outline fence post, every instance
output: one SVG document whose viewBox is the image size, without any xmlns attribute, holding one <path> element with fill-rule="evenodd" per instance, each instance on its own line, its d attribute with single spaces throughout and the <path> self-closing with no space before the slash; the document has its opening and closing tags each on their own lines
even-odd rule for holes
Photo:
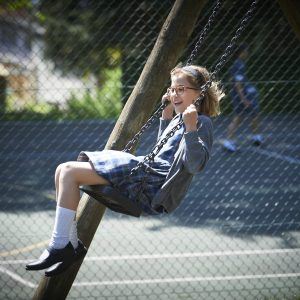
<svg viewBox="0 0 300 300">
<path fill-rule="evenodd" d="M 141 75 L 118 120 L 111 134 L 105 149 L 122 149 L 126 143 L 149 117 L 162 93 L 162 91 L 169 77 L 169 73 L 176 63 L 188 41 L 198 17 L 206 1 L 207 0 L 176 0 L 176 1 L 163 26 L 153 49 L 148 59 Z M 105 208 L 97 202 L 91 199 L 87 195 L 83 195 L 77 212 L 78 228 L 79 237 L 87 247 L 89 246 L 105 211 Z M 75 264 L 64 273 L 52 278 L 42 277 L 34 295 L 33 299 L 38 300 L 54 299 L 58 300 L 66 298 L 76 276 L 82 261 Z"/>
</svg>

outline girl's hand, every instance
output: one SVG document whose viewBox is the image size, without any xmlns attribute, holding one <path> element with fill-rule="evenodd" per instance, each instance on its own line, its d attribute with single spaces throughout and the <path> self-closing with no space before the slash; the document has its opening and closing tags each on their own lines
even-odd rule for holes
<svg viewBox="0 0 300 300">
<path fill-rule="evenodd" d="M 184 123 L 186 128 L 186 132 L 195 131 L 197 131 L 198 113 L 195 105 L 194 104 L 190 104 L 185 110 L 182 115 Z"/>
<path fill-rule="evenodd" d="M 164 101 L 169 101 L 170 103 L 163 111 L 162 114 L 162 118 L 166 120 L 171 119 L 173 118 L 174 110 L 174 108 L 172 104 L 171 103 L 170 99 L 170 95 L 167 93 L 165 93 L 162 98 L 162 103 L 166 102 Z"/>
</svg>

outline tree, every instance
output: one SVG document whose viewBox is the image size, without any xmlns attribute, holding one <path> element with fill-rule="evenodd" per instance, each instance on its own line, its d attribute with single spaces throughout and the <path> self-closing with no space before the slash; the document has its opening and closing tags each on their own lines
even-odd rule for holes
<svg viewBox="0 0 300 300">
<path fill-rule="evenodd" d="M 41 0 L 39 6 L 46 30 L 45 39 L 45 57 L 53 61 L 56 68 L 67 74 L 71 73 L 78 76 L 93 75 L 97 78 L 100 86 L 105 78 L 102 70 L 118 66 L 122 67 L 123 74 L 122 83 L 125 88 L 123 97 L 127 99 L 128 93 L 131 89 L 131 85 L 135 83 L 150 52 L 165 18 L 171 7 L 170 1 L 150 0 L 140 1 L 116 0 L 112 1 L 98 0 L 69 0 L 63 1 L 55 0 L 51 1 Z"/>
</svg>

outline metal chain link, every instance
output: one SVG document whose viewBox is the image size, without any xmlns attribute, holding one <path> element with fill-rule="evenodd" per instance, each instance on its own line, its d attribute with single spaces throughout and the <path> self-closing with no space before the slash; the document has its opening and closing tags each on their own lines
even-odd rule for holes
<svg viewBox="0 0 300 300">
<path fill-rule="evenodd" d="M 229 92 L 234 88 L 232 79 L 227 76 L 237 57 L 236 49 L 244 42 L 251 54 L 245 61 L 245 83 L 253 86 L 251 97 L 260 104 L 260 127 L 257 136 L 251 135 L 251 127 L 236 133 L 236 148 L 241 151 L 231 154 L 220 144 L 215 145 L 214 154 L 205 170 L 195 178 L 184 203 L 169 216 L 160 206 L 157 214 L 145 205 L 153 193 L 149 189 L 158 161 L 165 156 L 165 150 L 171 143 L 179 138 L 171 153 L 180 151 L 186 135 L 186 112 L 183 113 L 184 124 L 164 145 L 152 162 L 145 162 L 150 173 L 146 173 L 143 167 L 127 179 L 131 171 L 166 135 L 181 120 L 178 114 L 161 136 L 157 139 L 158 119 L 145 131 L 130 152 L 137 156 L 119 180 L 114 180 L 112 195 L 123 195 L 142 208 L 143 214 L 151 214 L 141 221 L 107 210 L 101 224 L 101 238 L 93 238 L 94 249 L 107 245 L 102 255 L 121 254 L 123 249 L 134 258 L 142 252 L 152 258 L 158 253 L 174 253 L 173 258 L 184 252 L 195 252 L 204 239 L 208 240 L 199 250 L 204 253 L 226 251 L 239 254 L 230 259 L 204 260 L 202 269 L 191 263 L 189 255 L 165 265 L 158 260 L 152 260 L 151 269 L 122 258 L 122 263 L 104 259 L 100 265 L 95 263 L 89 268 L 80 268 L 81 289 L 71 289 L 67 297 L 85 300 L 92 298 L 117 298 L 124 294 L 123 288 L 125 282 L 127 300 L 146 298 L 162 300 L 169 294 L 175 299 L 190 294 L 190 298 L 201 300 L 231 298 L 236 299 L 294 299 L 300 292 L 300 281 L 295 266 L 300 265 L 299 248 L 289 247 L 297 244 L 295 232 L 300 232 L 299 147 L 300 143 L 299 100 L 300 76 L 300 44 L 277 1 L 269 0 L 257 1 L 254 14 L 238 40 L 233 54 L 219 72 L 197 110 L 202 113 L 211 92 L 218 82 L 228 97 L 222 99 L 222 115 L 213 119 L 216 138 L 226 140 L 226 128 L 232 118 L 231 114 L 224 115 L 223 109 L 232 109 Z M 0 153 L 3 163 L 0 207 L 2 222 L 1 232 L 0 269 L 24 277 L 24 270 L 13 265 L 21 263 L 11 250 L 36 242 L 36 237 L 16 229 L 19 219 L 33 233 L 38 227 L 39 235 L 48 237 L 51 212 L 54 207 L 46 192 L 53 188 L 49 178 L 56 163 L 71 159 L 76 147 L 99 149 L 106 139 L 113 124 L 108 118 L 118 115 L 121 96 L 129 93 L 136 76 L 141 70 L 175 1 L 151 1 L 151 5 L 145 6 L 146 1 L 76 1 L 77 5 L 71 6 L 61 0 L 58 10 L 46 1 L 31 1 L 31 8 L 6 5 L 0 8 L 1 31 L 9 33 L 5 36 L 6 45 L 0 45 L 0 53 L 11 53 L 4 63 L 6 76 L 0 78 L 0 119 Z M 236 31 L 253 0 L 240 1 L 221 0 L 221 6 L 198 53 L 190 65 L 206 65 L 211 74 Z M 179 285 L 168 284 L 168 291 L 154 285 L 133 285 L 135 278 L 169 278 L 175 282 L 178 274 L 199 277 L 205 268 L 207 278 L 230 276 L 243 263 L 243 274 L 265 274 L 263 281 L 250 280 L 237 286 L 235 279 L 222 286 L 212 285 L 207 288 L 187 280 Z M 25 288 L 11 289 L 12 277 L 0 276 L 0 300 L 31 299 L 43 286 L 33 291 L 38 279 L 35 273 L 26 273 L 26 282 L 18 282 Z M 92 75 L 84 80 L 52 70 L 51 63 L 65 60 L 66 71 L 78 68 L 79 63 L 71 63 L 78 58 L 92 73 L 97 71 L 92 64 L 97 60 L 107 79 L 100 90 Z M 183 68 L 218 0 L 209 0 L 205 4 L 181 59 Z M 121 151 L 163 102 L 159 94 L 149 110 L 139 112 L 147 115 L 135 131 L 127 132 Z M 122 66 L 124 77 L 120 78 L 118 61 L 111 66 L 112 73 L 106 73 L 104 69 L 119 53 L 129 55 Z M 51 40 L 67 34 L 76 39 L 81 48 L 74 43 L 67 43 L 55 48 Z M 73 92 L 75 101 L 82 101 L 95 110 L 83 110 L 68 103 Z M 198 132 L 199 137 L 206 131 L 204 116 L 199 115 Z M 54 111 L 43 104 L 49 100 L 67 111 Z M 238 243 L 240 238 L 258 237 L 261 243 Z M 107 53 L 103 49 L 110 42 L 118 48 L 117 52 Z M 43 30 L 47 30 L 47 35 L 39 34 L 41 25 L 35 17 L 43 14 Z M 197 86 L 198 90 L 191 102 L 200 97 L 200 87 L 210 79 L 210 75 Z M 285 274 L 281 281 L 272 268 L 277 265 Z M 272 249 L 279 236 L 288 245 Z M 78 32 L 78 17 L 84 13 L 86 22 L 80 22 L 82 31 Z M 165 108 L 160 116 L 165 128 L 171 122 L 162 120 L 170 106 Z M 81 43 L 92 26 L 93 31 L 89 38 L 90 43 Z M 22 259 L 28 259 L 37 252 L 26 252 L 22 253 Z M 33 173 L 28 170 L 28 163 L 37 162 Z M 112 282 L 100 285 L 96 282 L 106 277 Z M 117 278 L 121 284 L 112 289 L 113 278 Z M 29 56 L 35 60 L 34 68 L 27 64 Z M 251 120 L 251 114 L 242 116 L 246 124 Z M 256 146 L 256 137 L 263 138 L 261 146 Z M 26 45 L 29 39 L 34 47 L 30 52 Z M 40 54 L 50 49 L 48 60 Z M 117 93 L 112 95 L 103 95 L 108 89 Z M 17 41 L 9 34 L 14 27 Z M 130 153 L 120 152 L 120 156 L 131 157 Z M 129 186 L 134 187 L 135 193 L 128 193 Z M 73 19 L 65 20 L 71 12 Z M 74 114 L 77 120 L 68 121 Z M 165 176 L 156 179 L 165 182 Z M 23 60 L 18 53 L 26 54 Z M 89 232 L 81 226 L 86 236 Z M 97 114 L 98 120 L 90 121 Z M 37 33 L 30 37 L 30 31 Z M 91 218 L 81 218 L 85 222 Z M 124 86 L 119 85 L 121 78 Z"/>
<path fill-rule="evenodd" d="M 196 57 L 203 42 L 206 37 L 211 26 L 214 21 L 217 14 L 221 6 L 221 2 L 222 1 L 218 0 L 217 3 L 213 9 L 213 11 L 209 18 L 209 19 L 205 26 L 201 32 L 198 40 L 195 46 L 186 63 L 187 66 L 191 64 L 195 57 Z"/>
<path fill-rule="evenodd" d="M 237 40 L 246 27 L 249 20 L 252 15 L 256 5 L 256 0 L 254 0 L 251 5 L 251 6 L 244 16 L 234 36 L 231 40 L 229 44 L 215 66 L 210 78 L 200 89 L 200 96 L 196 99 L 194 103 L 196 107 L 199 107 L 204 97 L 206 92 L 211 86 L 217 74 L 222 68 L 228 60 L 232 55 Z M 180 120 L 177 125 L 176 125 L 167 133 L 165 138 L 163 139 L 153 147 L 152 151 L 144 157 L 143 161 L 138 163 L 136 167 L 132 169 L 129 176 L 133 175 L 137 170 L 143 167 L 147 171 L 149 167 L 144 163 L 153 161 L 155 157 L 170 138 L 174 135 L 176 131 L 180 129 L 184 122 Z"/>
<path fill-rule="evenodd" d="M 217 3 L 213 9 L 213 11 L 209 18 L 209 19 L 203 30 L 201 31 L 200 36 L 190 56 L 187 61 L 186 65 L 189 65 L 194 59 L 198 53 L 201 46 L 204 41 L 211 26 L 214 21 L 218 11 L 221 6 L 221 2 L 222 1 L 218 0 Z M 149 119 L 142 127 L 126 145 L 124 149 L 121 151 L 126 152 L 130 152 L 146 129 L 147 129 L 151 126 L 155 119 L 158 119 L 161 115 L 161 113 L 168 104 L 169 103 L 163 103 L 154 113 Z"/>
<path fill-rule="evenodd" d="M 139 132 L 135 134 L 133 138 L 129 141 L 123 150 L 123 152 L 130 152 L 134 146 L 146 129 L 147 129 L 151 126 L 155 119 L 159 118 L 160 117 L 163 110 L 167 107 L 169 103 L 170 102 L 166 101 L 158 108 L 150 118 L 142 127 L 139 131 Z"/>
<path fill-rule="evenodd" d="M 137 170 L 143 167 L 147 173 L 149 167 L 146 165 L 145 164 L 146 162 L 150 162 L 154 160 L 155 156 L 158 154 L 162 147 L 166 144 L 170 137 L 174 136 L 175 132 L 180 129 L 183 123 L 183 121 L 180 121 L 177 125 L 172 128 L 161 141 L 154 146 L 150 153 L 145 156 L 142 162 L 139 162 L 136 167 L 132 169 L 129 175 L 130 176 L 134 174 Z"/>
</svg>

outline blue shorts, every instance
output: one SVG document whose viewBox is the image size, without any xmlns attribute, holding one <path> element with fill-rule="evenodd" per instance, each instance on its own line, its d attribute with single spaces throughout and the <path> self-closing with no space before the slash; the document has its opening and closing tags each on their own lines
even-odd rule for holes
<svg viewBox="0 0 300 300">
<path fill-rule="evenodd" d="M 247 84 L 244 89 L 244 92 L 247 100 L 251 102 L 251 105 L 247 108 L 241 100 L 238 94 L 233 90 L 232 90 L 231 94 L 232 100 L 233 110 L 235 114 L 240 115 L 245 115 L 256 116 L 259 112 L 259 95 L 257 90 L 254 85 Z"/>
</svg>

